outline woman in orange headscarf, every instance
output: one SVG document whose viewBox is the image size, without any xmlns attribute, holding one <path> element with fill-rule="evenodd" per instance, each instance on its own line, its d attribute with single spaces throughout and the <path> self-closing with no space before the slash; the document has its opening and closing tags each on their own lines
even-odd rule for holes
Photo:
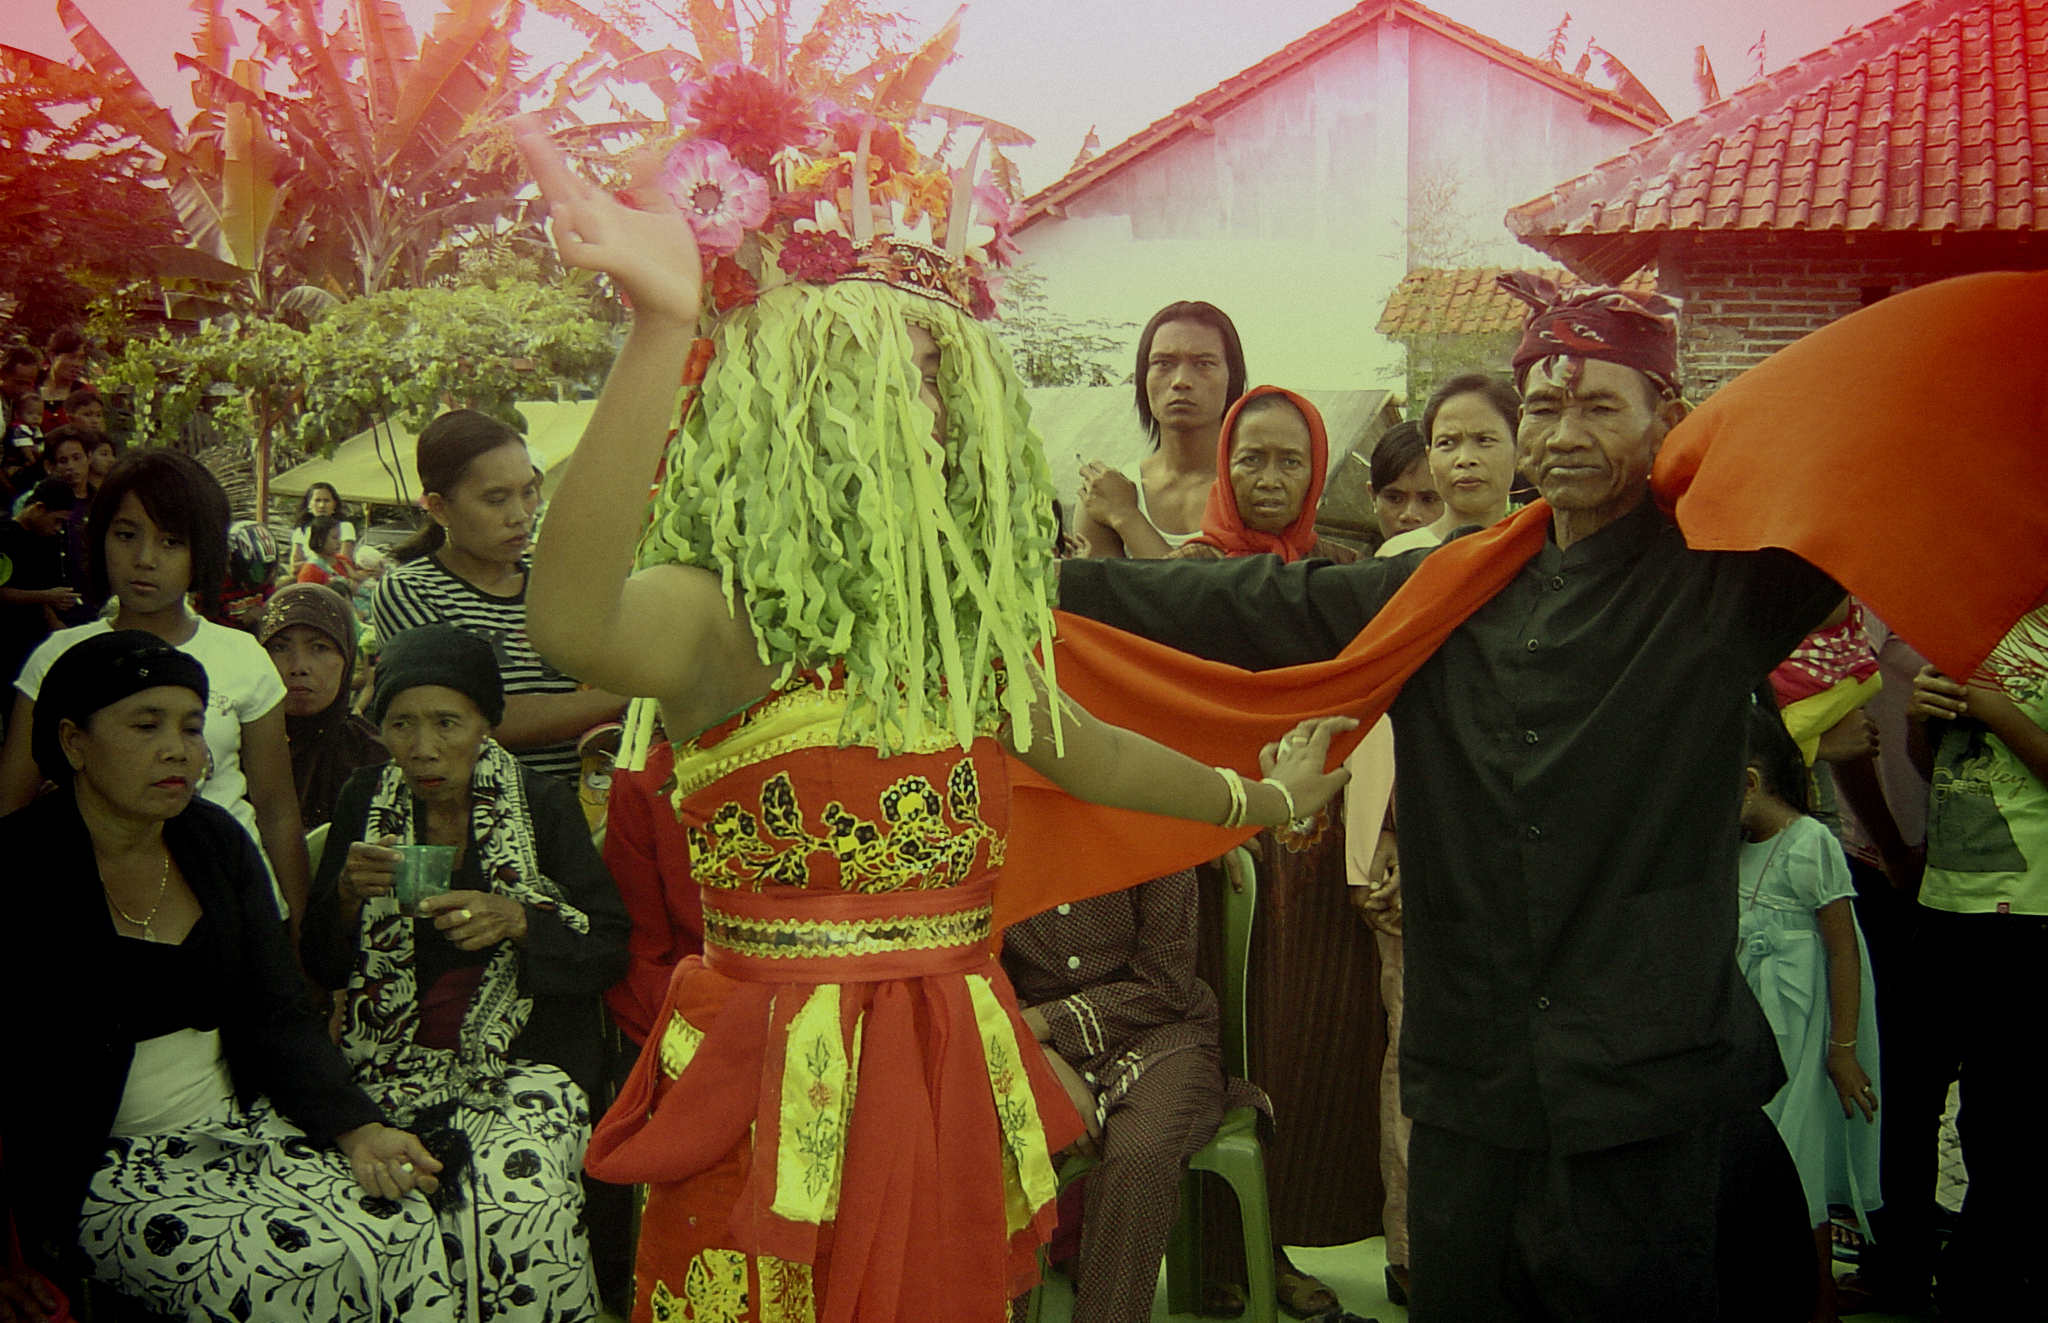
<svg viewBox="0 0 2048 1323">
<path fill-rule="evenodd" d="M 1273 1096 L 1279 1126 L 1266 1160 L 1280 1302 L 1298 1316 L 1334 1309 L 1338 1302 L 1327 1286 L 1290 1264 L 1282 1245 L 1346 1245 L 1381 1233 L 1377 1094 L 1360 1086 L 1360 1062 L 1376 1062 L 1386 1046 L 1373 934 L 1350 905 L 1341 808 L 1336 804 L 1314 818 L 1261 834 L 1251 847 L 1258 860 L 1259 891 L 1246 1008 L 1251 1077 Z M 1293 392 L 1267 385 L 1253 388 L 1226 415 L 1219 438 L 1217 470 L 1199 537 L 1173 552 L 1173 558 L 1230 558 L 1271 553 L 1288 563 L 1308 556 L 1351 562 L 1358 552 L 1318 536 L 1315 517 L 1330 460 L 1324 423 L 1313 403 Z M 1213 981 L 1221 931 L 1219 907 L 1204 906 L 1202 976 Z M 1205 869 L 1210 888 L 1222 882 Z"/>
<path fill-rule="evenodd" d="M 1345 545 L 1321 539 L 1316 530 L 1316 512 L 1327 476 L 1328 446 L 1324 424 L 1318 409 L 1304 397 L 1276 386 L 1260 385 L 1245 393 L 1226 414 L 1219 434 L 1217 479 L 1210 492 L 1200 535 L 1172 553 L 1170 558 L 1220 559 L 1273 552 L 1288 563 L 1304 557 L 1321 557 L 1349 564 L 1359 553 Z"/>
</svg>

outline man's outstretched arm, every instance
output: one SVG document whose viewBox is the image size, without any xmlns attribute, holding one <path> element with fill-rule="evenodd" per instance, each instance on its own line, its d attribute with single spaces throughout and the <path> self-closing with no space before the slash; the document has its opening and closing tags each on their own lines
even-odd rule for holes
<svg viewBox="0 0 2048 1323">
<path fill-rule="evenodd" d="M 1067 560 L 1060 567 L 1060 608 L 1199 656 L 1256 671 L 1329 659 L 1345 646 L 1398 589 L 1426 553 L 1341 565 L 1316 559 L 1285 564 L 1272 554 L 1227 560 Z"/>
</svg>

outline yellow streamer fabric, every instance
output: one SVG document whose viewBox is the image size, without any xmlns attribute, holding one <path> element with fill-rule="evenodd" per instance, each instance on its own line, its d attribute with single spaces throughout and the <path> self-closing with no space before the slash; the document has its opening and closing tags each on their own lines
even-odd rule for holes
<svg viewBox="0 0 2048 1323">
<path fill-rule="evenodd" d="M 1045 1134 L 1012 1021 L 985 976 L 969 974 L 966 979 L 983 1042 L 987 1066 L 1004 1146 L 1007 1229 L 1013 1235 L 1028 1225 L 1035 1213 L 1057 1196 L 1057 1179 L 1050 1162 Z"/>
<path fill-rule="evenodd" d="M 858 1032 L 850 1058 L 841 1035 L 839 986 L 826 984 L 814 988 L 789 1025 L 784 1064 L 773 1213 L 789 1220 L 817 1224 L 832 1219 L 837 1209 L 859 1046 Z"/>
<path fill-rule="evenodd" d="M 1882 689 L 1882 675 L 1874 674 L 1862 680 L 1842 680 L 1827 689 L 1786 706 L 1781 715 L 1808 765 L 1814 765 L 1821 736 L 1848 715 L 1869 702 Z"/>
</svg>

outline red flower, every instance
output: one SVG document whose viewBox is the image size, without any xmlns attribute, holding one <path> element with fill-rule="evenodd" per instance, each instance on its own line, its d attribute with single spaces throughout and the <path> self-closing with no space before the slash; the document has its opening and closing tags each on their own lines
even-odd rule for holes
<svg viewBox="0 0 2048 1323">
<path fill-rule="evenodd" d="M 773 195 L 768 216 L 761 228 L 771 230 L 779 228 L 795 220 L 811 218 L 814 212 L 815 204 L 825 199 L 822 193 L 797 191 Z"/>
<path fill-rule="evenodd" d="M 820 134 L 811 106 L 790 86 L 748 66 L 727 64 L 716 69 L 702 82 L 694 85 L 687 102 L 688 113 L 696 123 L 699 135 L 722 143 L 741 164 L 765 174 L 771 157 L 784 147 L 813 145 Z"/>
<path fill-rule="evenodd" d="M 853 270 L 856 264 L 854 247 L 849 239 L 842 234 L 818 231 L 792 233 L 778 256 L 778 266 L 799 280 L 814 283 L 831 283 Z"/>
<path fill-rule="evenodd" d="M 758 295 L 758 286 L 754 276 L 730 257 L 718 257 L 709 272 L 711 300 L 717 311 L 723 312 L 754 303 Z"/>
<path fill-rule="evenodd" d="M 918 158 L 916 150 L 895 127 L 884 121 L 856 112 L 834 111 L 827 115 L 826 120 L 838 152 L 850 153 L 857 150 L 863 124 L 872 124 L 869 148 L 871 158 L 882 163 L 886 167 L 882 173 L 884 181 L 893 174 L 914 172 Z"/>
</svg>

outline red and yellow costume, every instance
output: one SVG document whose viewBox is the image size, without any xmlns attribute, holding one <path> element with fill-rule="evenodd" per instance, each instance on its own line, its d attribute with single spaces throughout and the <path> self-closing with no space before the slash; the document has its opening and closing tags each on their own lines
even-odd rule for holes
<svg viewBox="0 0 2048 1323">
<path fill-rule="evenodd" d="M 1055 1222 L 1052 1154 L 1077 1138 L 1082 1124 L 1019 1017 L 1011 988 L 991 952 L 993 892 L 1008 840 L 1010 784 L 1007 757 L 987 735 L 963 751 L 948 735 L 884 759 L 865 746 L 838 747 L 844 691 L 813 673 L 676 748 L 673 796 L 703 899 L 705 954 L 682 962 L 628 1087 L 594 1134 L 588 1168 L 603 1179 L 649 1185 L 639 1252 L 635 1323 L 777 1323 L 914 1318 L 996 1319 L 1036 1278 L 1036 1250 Z"/>
</svg>

